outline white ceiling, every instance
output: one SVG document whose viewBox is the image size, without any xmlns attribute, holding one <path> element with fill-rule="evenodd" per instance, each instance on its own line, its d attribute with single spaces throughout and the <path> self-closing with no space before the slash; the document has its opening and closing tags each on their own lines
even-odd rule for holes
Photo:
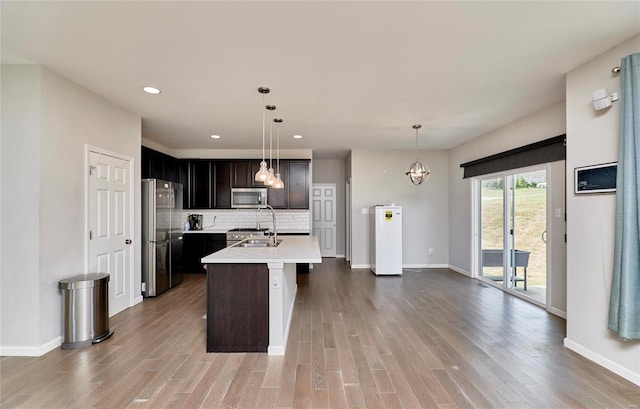
<svg viewBox="0 0 640 409">
<path fill-rule="evenodd" d="M 276 115 L 283 118 L 281 148 L 287 149 L 305 148 L 329 157 L 353 148 L 412 149 L 416 140 L 411 125 L 421 123 L 420 148 L 448 149 L 565 98 L 564 74 L 640 31 L 640 2 L 479 2 L 357 2 L 184 2 L 54 2 L 1 2 L 2 63 L 37 62 L 142 117 L 143 137 L 171 149 L 260 148 L 262 96 L 256 91 L 260 85 L 272 88 L 266 102 L 277 105 Z M 160 96 L 147 95 L 140 90 L 146 84 L 162 89 Z M 290 138 L 295 132 L 304 136 L 300 141 Z M 222 135 L 222 140 L 210 139 L 212 133 Z"/>
</svg>

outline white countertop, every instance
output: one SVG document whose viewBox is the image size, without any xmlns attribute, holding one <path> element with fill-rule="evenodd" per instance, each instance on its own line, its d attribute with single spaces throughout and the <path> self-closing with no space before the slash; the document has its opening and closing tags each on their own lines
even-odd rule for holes
<svg viewBox="0 0 640 409">
<path fill-rule="evenodd" d="M 230 230 L 227 228 L 218 228 L 214 227 L 212 228 L 207 228 L 200 230 L 187 230 L 183 231 L 183 234 L 195 233 L 198 234 L 207 233 L 214 234 L 219 233 L 223 234 Z M 309 231 L 282 231 L 278 230 L 278 234 L 284 234 L 282 235 L 291 234 L 309 234 Z"/>
<path fill-rule="evenodd" d="M 187 230 L 183 231 L 183 234 L 192 233 L 200 234 L 205 233 L 215 234 L 216 233 L 224 234 L 230 229 L 224 228 L 217 228 L 213 227 L 215 228 L 208 228 L 200 230 Z"/>
<path fill-rule="evenodd" d="M 320 249 L 316 236 L 279 236 L 278 239 L 283 241 L 277 247 L 273 248 L 263 247 L 245 248 L 247 247 L 228 247 L 217 252 L 211 254 L 201 259 L 201 263 L 266 263 L 273 262 L 296 263 L 322 263 Z"/>
</svg>

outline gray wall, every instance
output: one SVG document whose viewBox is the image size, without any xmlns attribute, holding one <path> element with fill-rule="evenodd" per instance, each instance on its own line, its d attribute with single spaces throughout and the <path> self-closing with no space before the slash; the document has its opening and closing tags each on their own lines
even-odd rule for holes
<svg viewBox="0 0 640 409">
<path fill-rule="evenodd" d="M 445 266 L 449 264 L 449 199 L 448 195 L 449 175 L 448 153 L 444 151 L 419 151 L 419 157 L 422 163 L 428 165 L 432 172 L 431 178 L 420 186 L 414 186 L 403 173 L 415 159 L 415 151 L 353 150 L 350 154 L 352 186 L 352 264 L 354 268 L 370 266 L 369 245 L 370 236 L 369 225 L 369 214 L 362 214 L 361 209 L 368 209 L 373 205 L 394 203 L 403 207 L 403 263 L 406 267 Z M 431 257 L 428 251 L 431 247 L 434 251 Z"/>
<path fill-rule="evenodd" d="M 39 289 L 40 245 L 39 236 L 40 168 L 39 164 L 41 148 L 40 135 L 41 131 L 40 110 L 41 66 L 2 66 L 1 89 L 2 116 L 1 125 L 1 199 L 0 218 L 2 222 L 1 235 L 0 276 L 1 299 L 0 310 L 0 346 L 10 345 L 27 349 L 39 347 Z"/>
<path fill-rule="evenodd" d="M 61 297 L 57 282 L 62 278 L 85 272 L 85 146 L 89 145 L 133 157 L 135 166 L 133 181 L 140 180 L 140 165 L 141 123 L 140 118 L 118 107 L 78 85 L 41 66 L 27 65 L 2 65 L 2 238 L 1 277 L 2 295 L 0 353 L 15 355 L 39 355 L 59 345 L 61 332 Z M 140 242 L 140 185 L 135 183 L 133 223 L 135 227 L 133 241 L 134 270 L 132 279 L 135 284 L 134 295 L 140 296 L 140 252 L 134 245 Z"/>
<path fill-rule="evenodd" d="M 459 164 L 560 135 L 565 133 L 565 103 L 561 102 L 531 115 L 511 123 L 455 148 L 450 151 L 450 169 L 451 175 L 449 193 L 451 199 L 450 226 L 450 263 L 453 268 L 468 275 L 472 274 L 471 258 L 473 234 L 471 203 L 471 179 L 463 179 L 463 171 Z M 547 244 L 550 249 L 551 260 L 548 283 L 552 291 L 549 301 L 551 311 L 564 317 L 566 309 L 566 274 L 564 260 L 566 250 L 564 240 L 564 219 L 552 217 L 553 210 L 548 216 L 548 227 L 553 233 L 547 235 Z M 548 209 L 564 209 L 564 160 L 551 164 L 547 175 L 549 195 Z"/>
<path fill-rule="evenodd" d="M 450 221 L 450 245 L 452 249 L 450 260 L 451 265 L 467 273 L 471 272 L 471 236 L 472 232 L 471 215 L 471 188 L 470 179 L 463 179 L 463 171 L 460 164 L 559 135 L 565 134 L 565 103 L 561 102 L 531 115 L 511 123 L 459 146 L 449 151 L 450 156 L 449 163 L 450 180 L 449 191 L 451 204 Z"/>
<path fill-rule="evenodd" d="M 345 222 L 345 197 L 346 191 L 345 159 L 313 159 L 312 163 L 313 169 L 313 183 L 336 183 L 336 255 L 339 257 L 345 257 L 345 239 L 346 235 L 345 231 L 346 227 Z"/>
<path fill-rule="evenodd" d="M 640 385 L 640 342 L 621 342 L 607 327 L 613 257 L 615 217 L 615 194 L 574 195 L 573 173 L 569 172 L 566 179 L 567 189 L 568 240 L 567 277 L 567 331 L 566 346 Z M 567 168 L 572 170 L 576 167 L 617 161 L 619 126 L 619 102 L 607 110 L 595 112 L 591 102 L 591 92 L 606 86 L 611 93 L 620 89 L 619 77 L 611 75 L 611 68 L 619 64 L 622 57 L 640 51 L 640 34 L 567 74 Z"/>
</svg>

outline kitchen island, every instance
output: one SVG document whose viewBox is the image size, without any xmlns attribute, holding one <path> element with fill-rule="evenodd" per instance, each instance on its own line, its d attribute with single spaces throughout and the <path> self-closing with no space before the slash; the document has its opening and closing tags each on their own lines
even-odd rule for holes
<svg viewBox="0 0 640 409">
<path fill-rule="evenodd" d="M 266 352 L 270 355 L 284 355 L 297 290 L 296 279 L 296 263 L 322 263 L 320 251 L 316 236 L 285 236 L 277 247 L 229 247 L 202 258 L 201 262 L 207 265 L 207 352 Z"/>
</svg>

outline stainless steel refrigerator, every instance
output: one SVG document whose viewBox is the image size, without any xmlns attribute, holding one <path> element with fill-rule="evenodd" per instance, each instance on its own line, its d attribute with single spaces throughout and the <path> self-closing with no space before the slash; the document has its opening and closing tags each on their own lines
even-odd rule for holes
<svg viewBox="0 0 640 409">
<path fill-rule="evenodd" d="M 183 188 L 181 184 L 157 179 L 143 179 L 142 184 L 142 241 L 143 245 L 142 262 L 142 293 L 144 297 L 154 297 L 182 282 L 183 266 L 183 228 L 184 224 L 183 205 Z"/>
</svg>

